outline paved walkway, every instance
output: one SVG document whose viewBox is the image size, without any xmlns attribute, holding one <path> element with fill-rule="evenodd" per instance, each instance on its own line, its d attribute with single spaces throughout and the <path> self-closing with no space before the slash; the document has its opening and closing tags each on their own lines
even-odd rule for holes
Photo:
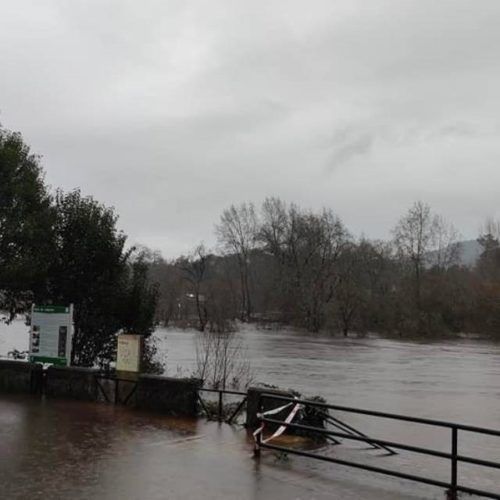
<svg viewBox="0 0 500 500">
<path fill-rule="evenodd" d="M 265 499 L 282 500 L 365 499 L 378 500 L 445 498 L 443 492 L 432 488 L 347 469 L 343 467 L 295 457 L 282 458 L 264 450 L 259 462 L 252 457 L 252 444 L 243 428 L 195 420 L 179 419 L 143 413 L 109 405 L 51 400 L 40 401 L 37 397 L 0 396 L 0 496 L 6 499 L 137 500 L 189 500 L 193 499 L 214 500 L 230 499 L 247 500 Z"/>
</svg>

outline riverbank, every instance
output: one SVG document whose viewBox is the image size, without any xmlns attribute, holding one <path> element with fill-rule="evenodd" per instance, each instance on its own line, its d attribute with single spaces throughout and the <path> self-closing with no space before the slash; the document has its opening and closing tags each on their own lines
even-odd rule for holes
<svg viewBox="0 0 500 500">
<path fill-rule="evenodd" d="M 500 336 L 492 333 L 472 332 L 454 332 L 444 331 L 437 333 L 416 334 L 412 333 L 385 332 L 369 331 L 365 332 L 349 331 L 347 335 L 338 330 L 332 330 L 324 329 L 317 332 L 311 332 L 303 328 L 273 320 L 254 319 L 256 320 L 249 322 L 244 322 L 236 320 L 231 323 L 233 326 L 232 331 L 239 332 L 255 329 L 273 332 L 285 331 L 294 332 L 298 334 L 315 336 L 320 335 L 335 338 L 377 338 L 398 339 L 423 342 L 428 341 L 430 342 L 442 340 L 459 339 L 482 340 L 496 342 L 500 342 Z M 158 325 L 157 329 L 168 329 L 192 331 L 197 331 L 196 324 L 196 320 L 192 323 L 181 322 L 178 324 L 172 323 L 168 326 L 164 326 Z"/>
</svg>

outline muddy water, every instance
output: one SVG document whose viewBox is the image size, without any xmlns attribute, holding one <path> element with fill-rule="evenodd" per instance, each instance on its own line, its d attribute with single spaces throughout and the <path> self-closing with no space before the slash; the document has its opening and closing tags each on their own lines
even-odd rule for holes
<svg viewBox="0 0 500 500">
<path fill-rule="evenodd" d="M 375 500 L 405 500 L 443 499 L 442 492 L 436 489 L 416 488 L 409 484 L 340 468 L 334 469 L 322 463 L 298 458 L 279 461 L 273 453 L 264 453 L 259 462 L 252 458 L 252 443 L 244 429 L 200 420 L 183 420 L 111 405 L 73 401 L 43 400 L 34 397 L 0 395 L 0 498 L 8 500 L 86 500 L 90 499 L 109 500 L 263 500 L 267 499 L 278 500 L 358 500 L 364 498 Z"/>
<path fill-rule="evenodd" d="M 487 341 L 455 340 L 428 342 L 416 342 L 370 338 L 334 338 L 319 335 L 313 336 L 289 330 L 272 331 L 246 327 L 238 335 L 245 347 L 256 381 L 298 390 L 305 395 L 320 395 L 332 403 L 464 423 L 500 429 L 500 345 Z M 450 452 L 450 432 L 446 429 L 430 429 L 418 425 L 337 414 L 352 425 L 377 437 L 418 445 Z M 438 459 L 428 459 L 408 453 L 402 453 L 396 458 L 380 457 L 375 453 L 346 442 L 342 447 L 331 448 L 327 453 L 344 454 L 355 460 L 367 461 L 375 465 L 396 467 L 405 472 L 416 472 L 444 480 L 449 480 L 449 464 Z M 157 333 L 160 349 L 166 355 L 168 375 L 189 374 L 195 369 L 196 332 L 159 329 Z M 461 433 L 459 437 L 459 453 L 500 461 L 500 439 L 481 437 Z M 500 474 L 465 465 L 460 468 L 461 483 L 500 492 Z M 12 327 L 0 329 L 0 353 L 15 347 L 23 349 L 26 337 L 24 325 L 19 323 Z M 106 440 L 111 439 L 111 455 L 120 449 L 121 431 L 113 430 L 111 438 L 106 435 L 108 431 L 96 424 L 97 436 L 102 438 L 104 449 L 108 446 Z M 28 410 L 23 410 L 22 426 L 6 439 L 16 439 L 17 434 L 35 433 Z M 78 450 L 83 458 L 93 450 Z M 43 450 L 39 450 L 40 458 L 44 456 Z M 23 439 L 24 447 L 30 439 Z"/>
<path fill-rule="evenodd" d="M 335 338 L 319 335 L 313 336 L 288 330 L 273 331 L 248 328 L 238 334 L 244 344 L 257 381 L 295 389 L 306 395 L 321 395 L 330 402 L 336 404 L 450 421 L 500 429 L 500 344 L 485 341 L 455 340 L 428 342 L 401 341 L 376 338 Z M 450 430 L 337 413 L 340 418 L 377 437 L 450 452 Z M 183 367 L 187 372 L 195 367 L 194 355 L 197 333 L 172 330 L 161 330 L 157 334 L 167 352 L 167 365 L 171 374 Z M 449 480 L 449 464 L 439 459 L 430 459 L 402 452 L 397 462 L 405 472 L 419 472 L 438 479 Z M 459 438 L 459 453 L 500 461 L 500 439 L 460 433 Z M 500 492 L 500 475 L 497 471 L 481 470 L 474 466 L 461 465 L 460 478 L 469 485 Z M 395 460 L 381 457 L 374 464 L 381 465 L 383 461 L 392 467 Z"/>
<path fill-rule="evenodd" d="M 335 338 L 317 335 L 313 336 L 285 330 L 275 331 L 248 328 L 238 334 L 246 349 L 246 356 L 250 361 L 256 381 L 265 382 L 287 388 L 294 388 L 307 395 L 321 395 L 332 403 L 377 409 L 448 420 L 456 420 L 484 426 L 500 426 L 500 344 L 485 341 L 455 340 L 438 341 L 429 343 L 391 340 L 376 338 Z M 172 330 L 157 331 L 163 350 L 167 351 L 166 361 L 169 374 L 188 373 L 195 368 L 195 332 Z"/>
<path fill-rule="evenodd" d="M 420 342 L 367 338 L 334 338 L 327 336 L 305 334 L 287 329 L 274 331 L 245 327 L 237 334 L 245 348 L 256 381 L 299 390 L 306 395 L 320 395 L 335 403 L 448 420 L 456 420 L 481 426 L 500 427 L 500 343 L 468 340 L 450 340 L 431 342 Z M 160 355 L 165 357 L 168 375 L 191 374 L 195 368 L 196 332 L 171 329 L 159 329 L 156 333 L 159 341 Z M 27 329 L 20 320 L 10 326 L 0 325 L 0 356 L 15 348 L 20 350 L 27 349 L 28 341 Z"/>
</svg>

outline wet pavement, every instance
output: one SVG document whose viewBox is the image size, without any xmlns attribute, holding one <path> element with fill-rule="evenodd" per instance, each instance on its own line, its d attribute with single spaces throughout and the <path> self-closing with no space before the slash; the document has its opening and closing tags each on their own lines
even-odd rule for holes
<svg viewBox="0 0 500 500">
<path fill-rule="evenodd" d="M 0 396 L 0 486 L 20 498 L 57 491 L 58 478 L 45 474 L 44 468 L 56 461 L 73 498 L 114 498 L 117 491 L 125 498 L 197 498 L 196 486 L 201 485 L 206 498 L 219 498 L 227 488 L 229 498 L 244 484 L 237 498 L 331 498 L 404 498 L 443 498 L 442 492 L 418 485 L 324 463 L 294 457 L 278 461 L 273 453 L 264 453 L 258 470 L 252 458 L 252 448 L 243 431 L 200 422 L 189 422 L 136 413 L 117 408 L 88 406 L 70 403 L 30 404 L 24 399 L 15 403 Z M 500 429 L 500 343 L 483 340 L 449 339 L 422 342 L 377 338 L 334 338 L 324 335 L 309 335 L 291 330 L 268 331 L 245 325 L 238 334 L 254 372 L 254 380 L 297 390 L 308 396 L 319 394 L 330 403 Z M 340 413 L 338 417 L 373 437 L 449 452 L 452 448 L 449 430 Z M 366 450 L 352 449 L 345 444 L 325 451 L 345 458 L 447 481 L 451 478 L 449 462 L 416 454 L 401 453 L 396 459 L 376 456 Z M 196 332 L 158 329 L 159 353 L 168 353 L 168 375 L 190 375 L 196 366 Z M 500 439 L 460 432 L 459 453 L 497 462 L 500 455 Z M 500 492 L 500 471 L 461 463 L 458 477 L 463 485 Z M 10 326 L 0 325 L 0 355 L 15 347 L 25 349 L 27 340 L 26 326 L 18 320 Z M 167 495 L 164 491 L 174 479 L 192 474 L 192 480 L 179 482 Z M 31 474 L 38 478 L 34 483 L 26 482 L 27 474 L 20 462 L 29 464 Z M 83 455 L 89 456 L 89 465 L 76 459 Z M 56 428 L 65 437 L 58 441 Z M 76 464 L 62 464 L 67 457 Z M 50 438 L 58 445 L 52 450 Z"/>
<path fill-rule="evenodd" d="M 270 451 L 263 451 L 260 461 L 253 458 L 252 441 L 242 427 L 199 420 L 168 417 L 105 404 L 39 399 L 35 397 L 0 395 L 0 485 L 1 499 L 122 499 L 126 500 L 227 499 L 305 499 L 309 500 L 338 499 L 444 499 L 443 491 L 358 471 L 339 466 L 297 457 L 281 457 Z"/>
</svg>

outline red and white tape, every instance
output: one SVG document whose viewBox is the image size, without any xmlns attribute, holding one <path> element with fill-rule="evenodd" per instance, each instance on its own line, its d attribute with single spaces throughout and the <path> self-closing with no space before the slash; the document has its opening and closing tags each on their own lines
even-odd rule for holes
<svg viewBox="0 0 500 500">
<path fill-rule="evenodd" d="M 261 442 L 266 443 L 280 436 L 287 428 L 287 424 L 291 423 L 295 417 L 297 412 L 304 406 L 298 403 L 296 403 L 292 410 L 283 423 L 271 436 Z M 278 414 L 287 408 L 293 405 L 292 401 L 286 405 L 261 413 L 257 414 L 258 418 L 259 417 Z M 255 440 L 258 446 L 257 436 L 263 432 L 265 424 L 263 421 L 262 424 L 253 434 Z"/>
</svg>

